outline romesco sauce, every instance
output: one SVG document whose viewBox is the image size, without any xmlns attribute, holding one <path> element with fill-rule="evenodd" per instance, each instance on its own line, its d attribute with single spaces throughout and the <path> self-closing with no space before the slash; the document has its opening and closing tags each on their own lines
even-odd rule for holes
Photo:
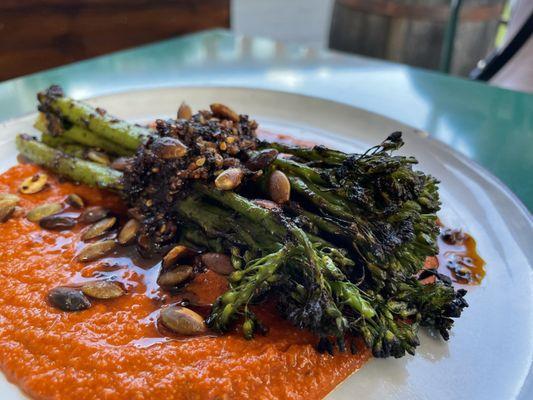
<svg viewBox="0 0 533 400">
<path fill-rule="evenodd" d="M 78 263 L 74 258 L 82 245 L 80 238 L 82 226 L 60 232 L 43 230 L 38 225 L 19 215 L 0 225 L 0 370 L 29 396 L 36 399 L 106 399 L 142 400 L 147 399 L 233 399 L 240 398 L 267 399 L 320 399 L 369 359 L 369 352 L 360 346 L 357 354 L 343 353 L 332 356 L 315 351 L 316 338 L 291 326 L 271 313 L 262 313 L 263 320 L 270 329 L 268 334 L 247 342 L 238 331 L 222 336 L 209 335 L 187 338 L 173 337 L 162 331 L 156 324 L 158 309 L 175 299 L 160 292 L 155 283 L 158 267 L 157 261 L 142 261 L 126 255 L 122 249 L 102 260 L 87 264 Z M 30 195 L 18 194 L 17 190 L 22 180 L 42 170 L 35 166 L 27 164 L 14 167 L 0 176 L 0 193 L 17 193 L 25 212 L 45 202 L 63 201 L 68 194 L 77 193 L 90 205 L 102 205 L 120 213 L 123 207 L 118 197 L 109 193 L 79 185 L 62 183 L 50 175 L 50 184 L 44 191 Z M 114 277 L 122 283 L 127 291 L 126 295 L 113 300 L 97 301 L 87 310 L 70 313 L 55 309 L 47 301 L 47 293 L 56 286 L 76 284 L 102 277 Z M 187 288 L 198 305 L 211 303 L 226 287 L 225 279 L 211 271 L 198 275 Z"/>
</svg>

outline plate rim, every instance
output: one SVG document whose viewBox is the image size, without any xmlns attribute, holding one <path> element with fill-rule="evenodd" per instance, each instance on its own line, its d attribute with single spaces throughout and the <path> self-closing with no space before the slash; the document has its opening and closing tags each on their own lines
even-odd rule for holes
<svg viewBox="0 0 533 400">
<path fill-rule="evenodd" d="M 461 153 L 427 132 L 395 119 L 366 109 L 323 97 L 290 92 L 281 90 L 266 89 L 259 87 L 224 86 L 207 84 L 209 85 L 182 85 L 138 87 L 129 89 L 107 92 L 103 94 L 82 99 L 94 102 L 99 100 L 122 95 L 129 95 L 146 92 L 168 91 L 170 92 L 182 89 L 191 90 L 208 90 L 259 92 L 264 92 L 274 95 L 280 95 L 310 101 L 325 103 L 348 110 L 360 110 L 367 114 L 396 124 L 403 129 L 409 129 L 418 135 L 420 139 L 426 140 L 429 145 L 445 152 L 446 156 L 451 157 L 460 162 L 461 166 L 470 169 L 480 179 L 488 183 L 491 188 L 498 190 L 506 199 L 527 221 L 530 229 L 533 227 L 533 216 L 522 202 L 503 181 L 476 161 Z M 517 398 L 526 398 L 527 394 L 533 390 L 533 359 L 532 359 L 527 373 L 517 394 Z M 0 122 L 0 129 L 36 115 L 36 112 L 29 112 Z M 531 264 L 529 268 L 533 271 Z M 526 257 L 529 252 L 525 252 Z"/>
</svg>

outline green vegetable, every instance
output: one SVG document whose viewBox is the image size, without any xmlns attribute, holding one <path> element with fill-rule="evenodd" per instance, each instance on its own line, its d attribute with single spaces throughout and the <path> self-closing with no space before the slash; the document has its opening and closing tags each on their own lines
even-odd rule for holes
<svg viewBox="0 0 533 400">
<path fill-rule="evenodd" d="M 113 155 L 124 156 L 129 156 L 133 155 L 134 151 L 126 148 L 121 145 L 94 134 L 84 127 L 73 125 L 68 128 L 67 129 L 61 121 L 55 125 L 51 125 L 49 121 L 52 117 L 41 113 L 34 125 L 36 129 L 43 132 L 43 142 L 45 137 L 49 138 L 52 137 L 56 140 L 62 140 L 73 144 L 77 143 L 86 146 L 100 149 Z M 50 128 L 51 126 L 56 128 L 59 132 L 52 133 Z"/>
<path fill-rule="evenodd" d="M 422 285 L 414 276 L 422 267 L 426 257 L 436 254 L 436 213 L 440 207 L 436 179 L 412 169 L 416 159 L 393 154 L 404 143 L 397 132 L 363 154 L 349 154 L 319 146 L 310 149 L 275 143 L 259 143 L 250 131 L 255 125 L 243 116 L 220 122 L 207 121 L 203 114 L 196 114 L 189 120 L 158 126 L 159 135 L 184 140 L 189 150 L 186 155 L 171 159 L 158 159 L 159 139 L 156 133 L 108 116 L 105 112 L 65 97 L 59 89 L 53 87 L 39 96 L 41 110 L 48 114 L 46 132 L 59 126 L 57 134 L 42 136 L 48 146 L 24 135 L 17 137 L 18 150 L 31 160 L 73 180 L 119 191 L 145 216 L 140 232 L 158 243 L 182 242 L 214 251 L 230 251 L 235 271 L 229 278 L 231 288 L 216 301 L 206 322 L 212 329 L 225 332 L 240 323 L 245 337 L 251 340 L 256 332 L 264 333 L 265 329 L 255 312 L 266 298 L 274 299 L 281 315 L 297 327 L 317 334 L 319 350 L 333 351 L 333 342 L 343 352 L 346 336 L 360 336 L 378 357 L 400 357 L 407 353 L 413 354 L 419 343 L 417 333 L 420 326 L 433 327 L 447 340 L 453 321 L 467 305 L 462 291 L 457 291 L 437 274 L 435 283 Z M 213 149 L 222 147 L 224 152 L 233 143 L 244 143 L 245 151 L 236 150 L 225 160 L 242 169 L 245 182 L 234 190 L 220 191 L 213 184 L 217 162 Z M 82 145 L 97 147 L 111 154 L 136 154 L 134 167 L 123 173 L 64 154 L 79 154 L 72 149 L 84 150 Z M 251 200 L 267 195 L 269 175 L 276 169 L 283 171 L 291 185 L 291 201 L 282 207 L 268 208 Z M 245 170 L 246 159 L 262 149 L 274 149 L 290 157 L 266 158 L 261 172 Z M 197 175 L 183 175 L 193 164 L 199 166 Z M 83 139 L 73 133 L 83 131 Z M 224 134 L 234 137 L 230 143 Z"/>
<path fill-rule="evenodd" d="M 40 165 L 44 166 L 61 176 L 92 186 L 113 190 L 121 190 L 122 186 L 120 181 L 122 174 L 119 172 L 96 163 L 79 159 L 52 148 L 27 135 L 22 134 L 17 136 L 16 143 L 19 152 L 30 160 Z"/>
<path fill-rule="evenodd" d="M 107 114 L 104 110 L 94 108 L 84 103 L 64 96 L 62 90 L 57 86 L 52 86 L 47 90 L 38 94 L 38 100 L 40 104 L 40 110 L 46 112 L 51 112 L 60 116 L 74 125 L 91 131 L 103 138 L 120 145 L 125 149 L 134 151 L 147 139 L 150 134 L 149 130 L 140 126 L 128 123 L 117 118 Z"/>
</svg>

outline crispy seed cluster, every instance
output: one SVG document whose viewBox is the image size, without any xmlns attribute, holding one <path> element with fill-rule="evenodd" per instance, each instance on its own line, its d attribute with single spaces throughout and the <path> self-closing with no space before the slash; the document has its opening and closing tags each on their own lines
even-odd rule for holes
<svg viewBox="0 0 533 400">
<path fill-rule="evenodd" d="M 172 241 L 178 232 L 176 222 L 180 220 L 173 210 L 173 205 L 188 192 L 192 182 L 197 181 L 215 182 L 220 175 L 238 176 L 237 185 L 252 177 L 257 176 L 262 171 L 252 171 L 245 167 L 249 150 L 255 150 L 257 143 L 256 135 L 257 123 L 244 115 L 239 115 L 227 107 L 220 104 L 213 104 L 210 111 L 201 111 L 187 118 L 182 118 L 167 120 L 157 120 L 155 126 L 158 134 L 150 138 L 146 144 L 139 149 L 133 161 L 126 169 L 124 175 L 124 184 L 131 215 L 141 220 L 141 232 L 138 245 L 147 252 Z M 185 115 L 182 107 L 178 117 Z M 232 188 L 226 185 L 223 189 Z"/>
</svg>

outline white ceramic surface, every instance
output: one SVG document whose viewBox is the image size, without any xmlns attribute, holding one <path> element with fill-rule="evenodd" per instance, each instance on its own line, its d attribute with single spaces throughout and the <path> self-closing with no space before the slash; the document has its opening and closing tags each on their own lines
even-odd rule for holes
<svg viewBox="0 0 533 400">
<path fill-rule="evenodd" d="M 291 94 L 260 90 L 225 88 L 166 88 L 123 93 L 90 100 L 119 116 L 130 120 L 145 121 L 158 117 L 174 116 L 178 105 L 185 99 L 194 109 L 205 108 L 214 101 L 225 103 L 258 120 L 264 129 L 326 144 L 347 151 L 363 149 L 379 142 L 393 130 L 403 130 L 406 144 L 401 152 L 414 155 L 420 160 L 420 168 L 441 180 L 442 210 L 439 214 L 445 225 L 462 228 L 477 239 L 479 253 L 486 261 L 487 275 L 481 286 L 472 288 L 466 296 L 470 306 L 456 324 L 448 343 L 423 335 L 421 345 L 415 357 L 371 361 L 329 395 L 330 399 L 430 399 L 434 400 L 467 399 L 531 399 L 531 368 L 533 356 L 532 270 L 533 224 L 529 213 L 503 184 L 480 167 L 441 143 L 428 138 L 426 134 L 384 117 L 337 103 Z M 17 132 L 33 132 L 31 125 L 36 116 L 32 115 L 0 124 L 0 172 L 17 162 L 13 138 Z M 0 375 L 0 399 L 5 400 L 23 399 L 22 395 Z"/>
</svg>

